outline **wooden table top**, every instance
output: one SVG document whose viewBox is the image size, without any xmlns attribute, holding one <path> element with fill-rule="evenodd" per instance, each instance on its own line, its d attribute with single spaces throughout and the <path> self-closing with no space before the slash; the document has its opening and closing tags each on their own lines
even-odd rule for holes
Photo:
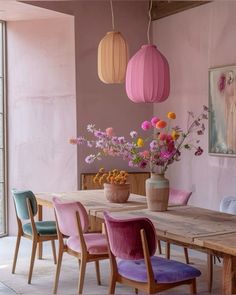
<svg viewBox="0 0 236 295">
<path fill-rule="evenodd" d="M 57 197 L 61 199 L 61 200 L 65 202 L 78 201 L 82 203 L 90 214 L 93 212 L 100 212 L 105 210 L 112 211 L 122 211 L 129 210 L 142 209 L 147 208 L 146 197 L 134 194 L 130 194 L 130 197 L 126 203 L 110 203 L 106 198 L 102 189 L 100 190 L 83 190 L 71 192 L 54 193 L 50 192 L 50 193 L 45 192 L 36 194 L 36 198 L 39 205 L 49 207 L 53 207 L 52 200 L 53 197 Z"/>
<path fill-rule="evenodd" d="M 184 243 L 198 247 L 221 252 L 232 255 L 236 255 L 236 216 L 229 214 L 197 207 L 189 206 L 181 206 L 177 207 L 169 207 L 167 211 L 161 212 L 152 212 L 146 209 L 122 212 L 115 212 L 111 215 L 118 218 L 146 217 L 152 220 L 159 236 L 171 240 L 184 244 Z M 102 218 L 101 212 L 97 212 L 97 217 Z"/>
<path fill-rule="evenodd" d="M 217 251 L 236 256 L 236 216 L 216 211 L 190 206 L 170 206 L 167 211 L 161 212 L 152 212 L 147 209 L 146 197 L 134 194 L 131 194 L 127 203 L 109 203 L 105 197 L 103 190 L 81 190 L 81 191 L 58 193 L 40 193 L 36 194 L 38 204 L 42 206 L 52 207 L 52 200 L 53 196 L 59 197 L 63 201 L 67 202 L 74 201 L 80 201 L 85 207 L 90 215 L 103 220 L 103 211 L 106 210 L 110 211 L 114 217 L 123 218 L 129 218 L 143 216 L 152 220 L 156 229 L 158 236 L 166 240 L 175 241 L 181 244 L 186 244 L 198 248 L 210 249 L 214 251 Z"/>
</svg>

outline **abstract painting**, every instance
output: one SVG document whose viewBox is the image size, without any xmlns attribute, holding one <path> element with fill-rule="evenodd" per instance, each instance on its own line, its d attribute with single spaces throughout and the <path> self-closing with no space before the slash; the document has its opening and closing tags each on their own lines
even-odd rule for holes
<svg viewBox="0 0 236 295">
<path fill-rule="evenodd" d="M 209 70 L 209 107 L 210 111 L 209 124 L 209 153 L 213 155 L 236 156 L 236 66 L 224 66 L 226 67 L 213 68 Z"/>
</svg>

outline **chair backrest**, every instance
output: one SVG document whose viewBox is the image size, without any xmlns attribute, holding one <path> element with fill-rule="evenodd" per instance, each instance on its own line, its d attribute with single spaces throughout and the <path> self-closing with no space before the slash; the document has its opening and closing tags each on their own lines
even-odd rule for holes
<svg viewBox="0 0 236 295">
<path fill-rule="evenodd" d="M 187 205 L 187 204 L 192 193 L 192 192 L 185 191 L 177 189 L 171 188 L 170 187 L 169 196 L 169 204 L 178 205 Z"/>
<path fill-rule="evenodd" d="M 27 205 L 27 199 L 29 199 L 34 217 L 37 213 L 37 202 L 35 196 L 32 191 L 18 191 L 14 189 L 12 191 L 13 198 L 15 205 L 16 211 L 18 218 L 22 220 L 26 220 L 30 218 Z"/>
<path fill-rule="evenodd" d="M 78 230 L 78 226 L 77 222 L 76 213 L 77 211 L 79 213 L 81 225 L 83 232 L 85 232 L 88 230 L 89 222 L 88 215 L 85 208 L 84 207 L 80 202 L 72 202 L 68 203 L 62 202 L 59 198 L 55 197 L 54 196 L 53 201 L 53 202 L 57 218 L 59 229 L 61 233 L 67 236 L 77 236 L 79 235 Z"/>
<path fill-rule="evenodd" d="M 236 197 L 230 196 L 226 196 L 228 197 L 224 197 L 221 201 L 220 206 L 220 211 L 223 212 L 232 214 L 236 214 Z"/>
<path fill-rule="evenodd" d="M 130 260 L 143 259 L 144 257 L 143 251 L 140 230 L 144 229 L 146 235 L 149 251 L 150 256 L 154 256 L 157 246 L 155 229 L 151 221 L 147 218 L 141 218 L 125 219 L 121 220 L 111 217 L 108 212 L 104 212 L 105 221 L 108 237 L 110 248 L 113 255 L 119 258 L 124 259 Z"/>
</svg>

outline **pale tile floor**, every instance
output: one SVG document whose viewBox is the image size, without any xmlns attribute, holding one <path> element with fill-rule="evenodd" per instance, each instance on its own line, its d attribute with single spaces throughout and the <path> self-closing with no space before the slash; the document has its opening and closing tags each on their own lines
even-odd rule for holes
<svg viewBox="0 0 236 295">
<path fill-rule="evenodd" d="M 50 243 L 44 243 L 44 260 L 36 260 L 31 286 L 27 284 L 27 279 L 31 248 L 31 242 L 25 239 L 22 239 L 15 276 L 11 274 L 12 261 L 15 245 L 15 238 L 13 237 L 0 238 L 0 295 L 26 294 L 33 295 L 47 295 L 52 294 L 52 288 L 54 279 L 55 267 L 53 263 L 52 258 Z M 62 266 L 61 275 L 59 285 L 58 294 L 69 295 L 76 294 L 78 275 L 78 264 L 76 259 L 65 254 Z M 87 268 L 84 289 L 84 294 L 107 294 L 109 274 L 109 265 L 108 261 L 104 261 L 101 265 L 101 270 L 102 286 L 97 286 L 95 276 L 94 264 L 89 264 Z M 206 267 L 206 255 L 195 251 L 190 251 L 190 261 L 194 263 L 195 266 L 201 270 L 202 276 L 197 280 L 198 294 L 207 294 Z M 221 294 L 221 266 L 218 265 L 214 267 L 214 285 L 213 294 Z M 171 252 L 174 259 L 183 261 L 183 252 L 182 248 L 173 246 Z M 182 286 L 164 293 L 167 294 L 190 294 L 188 286 Z M 134 290 L 117 284 L 116 294 L 134 294 Z"/>
</svg>

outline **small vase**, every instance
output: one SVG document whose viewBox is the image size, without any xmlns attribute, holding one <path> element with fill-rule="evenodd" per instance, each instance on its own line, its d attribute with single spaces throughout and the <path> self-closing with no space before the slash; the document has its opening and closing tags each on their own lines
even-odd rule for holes
<svg viewBox="0 0 236 295">
<path fill-rule="evenodd" d="M 108 201 L 114 203 L 123 203 L 127 202 L 128 199 L 130 194 L 130 185 L 129 183 L 123 184 L 116 184 L 104 183 L 104 193 Z"/>
<path fill-rule="evenodd" d="M 165 178 L 164 174 L 159 174 L 151 173 L 151 178 L 146 179 L 146 193 L 148 209 L 151 211 L 166 211 L 168 206 L 169 194 L 169 180 Z"/>
</svg>

